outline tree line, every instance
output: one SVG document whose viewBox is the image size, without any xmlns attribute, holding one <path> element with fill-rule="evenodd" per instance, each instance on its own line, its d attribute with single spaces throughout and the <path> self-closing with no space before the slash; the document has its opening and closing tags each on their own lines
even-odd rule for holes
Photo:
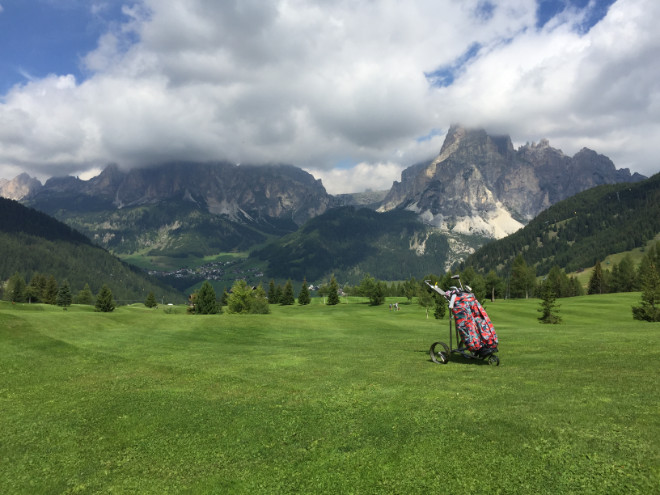
<svg viewBox="0 0 660 495">
<path fill-rule="evenodd" d="M 60 306 L 66 309 L 72 304 L 93 305 L 97 311 L 108 312 L 115 310 L 116 303 L 110 289 L 104 284 L 95 297 L 87 283 L 76 295 L 72 294 L 71 287 L 68 281 L 64 279 L 60 285 L 53 275 L 49 275 L 38 273 L 33 276 L 27 284 L 21 273 L 15 272 L 0 290 L 3 299 L 15 303 L 40 303 Z M 153 298 L 153 292 L 149 293 Z"/>
<path fill-rule="evenodd" d="M 588 294 L 597 294 L 642 291 L 640 304 L 632 307 L 632 311 L 634 319 L 649 321 L 660 321 L 660 241 L 653 246 L 647 249 L 637 269 L 635 269 L 631 258 L 628 254 L 617 264 L 613 265 L 612 270 L 603 270 L 601 262 L 597 262 L 594 268 L 588 284 Z"/>
</svg>

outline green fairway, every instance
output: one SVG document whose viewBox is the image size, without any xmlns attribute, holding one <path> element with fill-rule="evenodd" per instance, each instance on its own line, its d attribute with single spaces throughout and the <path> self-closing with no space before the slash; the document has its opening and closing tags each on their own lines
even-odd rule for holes
<svg viewBox="0 0 660 495">
<path fill-rule="evenodd" d="M 95 313 L 91 307 L 74 306 L 67 311 L 52 306 L 0 304 L 0 494 L 121 493 L 466 493 L 542 493 L 647 494 L 660 492 L 660 393 L 658 367 L 660 360 L 660 324 L 633 321 L 630 306 L 639 302 L 639 293 L 559 299 L 563 325 L 542 325 L 537 322 L 539 300 L 494 302 L 486 305 L 500 339 L 500 367 L 455 358 L 447 365 L 433 364 L 427 350 L 435 340 L 448 340 L 447 320 L 426 319 L 424 308 L 403 303 L 399 312 L 350 301 L 330 308 L 314 298 L 312 306 L 271 306 L 271 315 L 187 315 L 181 306 L 148 310 L 140 305 L 119 308 L 113 313 Z"/>
</svg>

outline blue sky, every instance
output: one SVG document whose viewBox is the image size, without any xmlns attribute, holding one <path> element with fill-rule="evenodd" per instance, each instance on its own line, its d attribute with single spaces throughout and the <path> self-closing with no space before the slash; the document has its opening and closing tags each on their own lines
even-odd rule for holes
<svg viewBox="0 0 660 495">
<path fill-rule="evenodd" d="M 81 57 L 95 48 L 100 36 L 108 27 L 108 19 L 95 16 L 89 7 L 89 2 L 63 2 L 59 3 L 45 0 L 5 0 L 0 2 L 3 10 L 0 16 L 0 94 L 4 93 L 15 84 L 24 82 L 28 78 L 42 78 L 50 73 L 59 74 L 73 74 L 80 78 L 84 77 L 81 68 Z M 117 16 L 117 12 L 113 12 L 109 20 Z"/>
<path fill-rule="evenodd" d="M 660 135 L 658 54 L 660 39 L 652 20 L 660 17 L 660 2 L 653 0 L 427 0 L 364 2 L 289 0 L 264 3 L 257 0 L 0 0 L 0 178 L 10 178 L 24 171 L 40 178 L 68 174 L 91 176 L 112 161 L 129 168 L 171 159 L 227 159 L 237 162 L 288 162 L 313 172 L 334 193 L 389 187 L 405 167 L 438 154 L 448 126 L 456 122 L 506 133 L 518 144 L 546 139 L 569 155 L 586 146 L 611 157 L 616 165 L 649 175 L 658 171 Z"/>
</svg>

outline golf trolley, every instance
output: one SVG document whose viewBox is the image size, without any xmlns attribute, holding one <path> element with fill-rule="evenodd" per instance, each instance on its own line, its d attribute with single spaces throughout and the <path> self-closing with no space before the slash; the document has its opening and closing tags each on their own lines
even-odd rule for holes
<svg viewBox="0 0 660 495">
<path fill-rule="evenodd" d="M 457 280 L 460 288 L 454 286 L 445 291 L 428 281 L 424 282 L 433 290 L 448 300 L 450 312 L 449 319 L 449 345 L 441 341 L 434 342 L 431 346 L 429 352 L 431 360 L 438 364 L 447 364 L 452 356 L 460 356 L 467 359 L 476 359 L 485 361 L 490 365 L 499 366 L 500 362 L 497 352 L 497 337 L 491 322 L 483 308 L 472 294 L 472 290 L 468 285 L 464 288 L 460 280 L 460 275 L 453 275 L 452 279 Z"/>
</svg>

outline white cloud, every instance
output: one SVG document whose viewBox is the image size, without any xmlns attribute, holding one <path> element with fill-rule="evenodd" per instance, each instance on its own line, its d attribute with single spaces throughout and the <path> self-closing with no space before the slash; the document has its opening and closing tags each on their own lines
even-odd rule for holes
<svg viewBox="0 0 660 495">
<path fill-rule="evenodd" d="M 317 169 L 308 169 L 307 171 L 316 177 L 321 179 L 326 190 L 331 194 L 349 193 L 360 192 L 368 190 L 377 191 L 390 189 L 394 181 L 399 180 L 402 171 L 404 167 L 397 163 L 361 163 L 349 168 Z"/>
<path fill-rule="evenodd" d="M 18 167 L 41 176 L 76 173 L 114 161 L 127 167 L 173 159 L 227 159 L 237 162 L 288 162 L 314 172 L 332 193 L 351 192 L 363 187 L 388 188 L 403 168 L 438 153 L 444 135 L 420 141 L 434 129 L 445 131 L 452 122 L 484 126 L 494 131 L 509 133 L 516 142 L 537 141 L 543 137 L 570 154 L 586 145 L 613 158 L 616 164 L 649 174 L 658 171 L 660 67 L 656 64 L 660 34 L 651 23 L 660 16 L 660 5 L 653 0 L 618 0 L 604 20 L 585 35 L 579 36 L 572 27 L 580 22 L 579 13 L 564 13 L 565 22 L 550 22 L 540 31 L 535 28 L 536 1 L 503 0 L 485 15 L 480 0 L 460 2 L 435 0 L 366 2 L 282 0 L 277 2 L 192 0 L 144 0 L 124 9 L 124 24 L 113 26 L 99 41 L 97 48 L 83 58 L 91 76 L 82 82 L 65 75 L 54 75 L 13 88 L 0 102 L 0 177 Z M 481 47 L 475 57 L 456 67 L 453 85 L 433 88 L 424 75 L 454 64 L 472 45 Z M 360 164 L 352 169 L 334 167 L 348 162 Z"/>
</svg>

